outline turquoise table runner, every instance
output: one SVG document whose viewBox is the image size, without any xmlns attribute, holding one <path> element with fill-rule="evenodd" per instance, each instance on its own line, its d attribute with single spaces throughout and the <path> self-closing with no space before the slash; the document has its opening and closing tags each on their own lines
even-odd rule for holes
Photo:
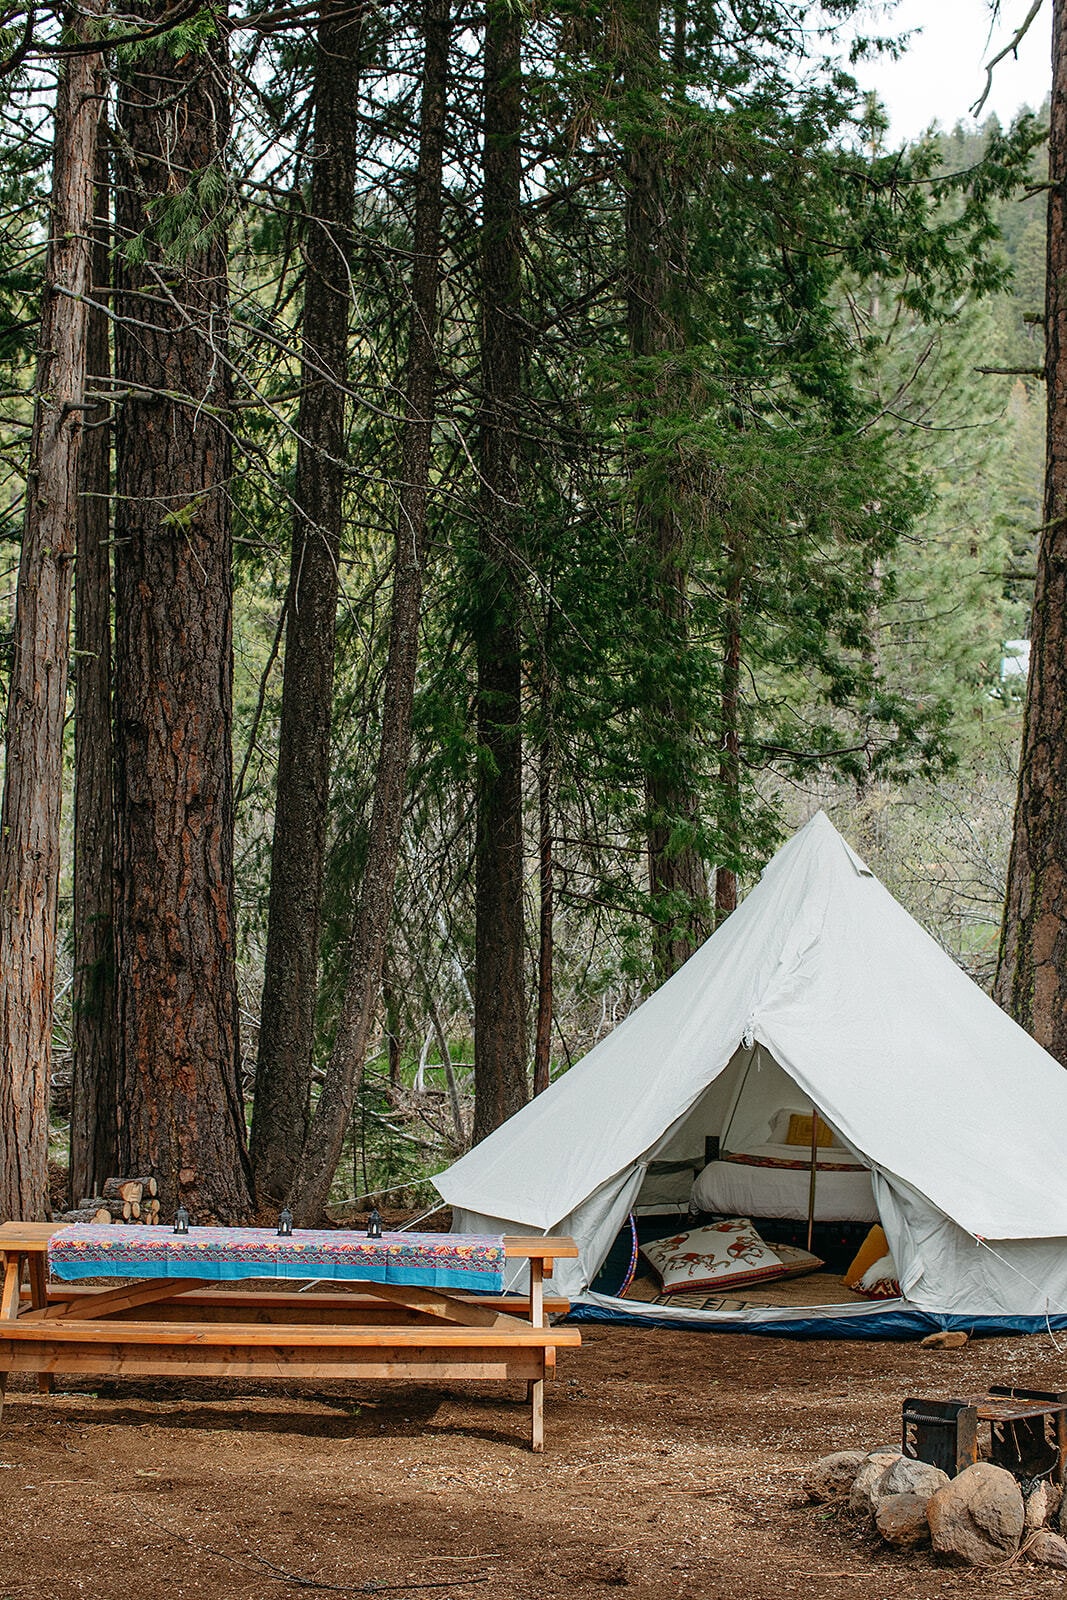
<svg viewBox="0 0 1067 1600">
<path fill-rule="evenodd" d="M 370 1240 L 363 1233 L 328 1230 L 297 1230 L 292 1236 L 280 1237 L 274 1230 L 192 1227 L 188 1234 L 175 1234 L 163 1226 L 70 1224 L 54 1232 L 48 1246 L 49 1270 L 55 1278 L 69 1281 L 88 1277 L 241 1279 L 252 1278 L 360 1280 L 390 1284 L 499 1293 L 503 1287 L 505 1254 L 502 1236 L 390 1233 Z"/>
</svg>

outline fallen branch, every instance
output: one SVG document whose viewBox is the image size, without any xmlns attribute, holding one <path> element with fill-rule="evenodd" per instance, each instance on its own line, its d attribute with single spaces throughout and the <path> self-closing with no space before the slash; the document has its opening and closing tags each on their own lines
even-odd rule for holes
<svg viewBox="0 0 1067 1600">
<path fill-rule="evenodd" d="M 253 1570 L 257 1567 L 265 1568 L 280 1580 L 300 1588 L 349 1594 L 377 1594 L 402 1591 L 436 1589 L 489 1582 L 489 1573 L 439 1580 L 392 1583 L 380 1583 L 373 1580 L 354 1585 L 336 1584 L 292 1572 L 250 1551 L 243 1552 L 246 1559 L 197 1540 L 163 1523 L 138 1506 L 133 1508 L 136 1514 L 164 1533 L 198 1551 L 210 1554 L 224 1561 Z"/>
</svg>

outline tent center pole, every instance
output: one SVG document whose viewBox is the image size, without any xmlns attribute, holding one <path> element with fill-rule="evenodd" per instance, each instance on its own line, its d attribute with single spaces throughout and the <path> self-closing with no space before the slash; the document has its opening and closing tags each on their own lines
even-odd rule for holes
<svg viewBox="0 0 1067 1600">
<path fill-rule="evenodd" d="M 807 1249 L 810 1253 L 812 1249 L 817 1171 L 817 1151 L 819 1118 L 817 1109 L 813 1103 L 812 1116 L 812 1126 L 808 1207 Z"/>
</svg>

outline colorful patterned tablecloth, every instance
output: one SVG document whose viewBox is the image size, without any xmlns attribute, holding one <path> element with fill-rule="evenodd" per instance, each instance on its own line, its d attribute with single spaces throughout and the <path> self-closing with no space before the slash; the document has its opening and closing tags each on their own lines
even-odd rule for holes
<svg viewBox="0 0 1067 1600">
<path fill-rule="evenodd" d="M 375 1240 L 355 1231 L 299 1230 L 284 1238 L 273 1230 L 194 1227 L 182 1236 L 163 1226 L 70 1224 L 54 1232 L 48 1246 L 49 1269 L 57 1279 L 72 1280 L 91 1277 L 240 1279 L 257 1278 L 353 1280 L 473 1291 L 500 1292 L 503 1286 L 505 1254 L 502 1236 L 388 1233 Z"/>
</svg>

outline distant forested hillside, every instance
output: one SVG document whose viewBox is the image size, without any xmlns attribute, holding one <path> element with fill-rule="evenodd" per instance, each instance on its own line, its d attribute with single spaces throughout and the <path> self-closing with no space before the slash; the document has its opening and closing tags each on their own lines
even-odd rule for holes
<svg viewBox="0 0 1067 1600">
<path fill-rule="evenodd" d="M 946 734 L 957 759 L 936 781 L 873 785 L 848 796 L 838 787 L 820 790 L 838 821 L 862 840 L 878 873 L 987 988 L 992 981 L 1010 840 L 1023 679 L 1000 676 L 1005 641 L 1027 638 L 1037 530 L 1041 521 L 1045 436 L 1044 384 L 1042 379 L 1046 212 L 1044 147 L 1032 155 L 1033 185 L 994 205 L 999 250 L 1012 271 L 1005 287 L 979 303 L 961 302 L 957 318 L 934 334 L 917 323 L 910 336 L 912 367 L 922 367 L 901 409 L 922 437 L 919 454 L 930 483 L 931 499 L 897 554 L 897 594 L 882 615 L 885 650 L 901 674 L 946 697 L 953 709 Z M 992 118 L 980 129 L 937 134 L 933 140 L 946 169 L 965 172 L 981 160 L 1000 125 Z M 1047 105 L 1036 120 L 1047 127 Z"/>
</svg>

